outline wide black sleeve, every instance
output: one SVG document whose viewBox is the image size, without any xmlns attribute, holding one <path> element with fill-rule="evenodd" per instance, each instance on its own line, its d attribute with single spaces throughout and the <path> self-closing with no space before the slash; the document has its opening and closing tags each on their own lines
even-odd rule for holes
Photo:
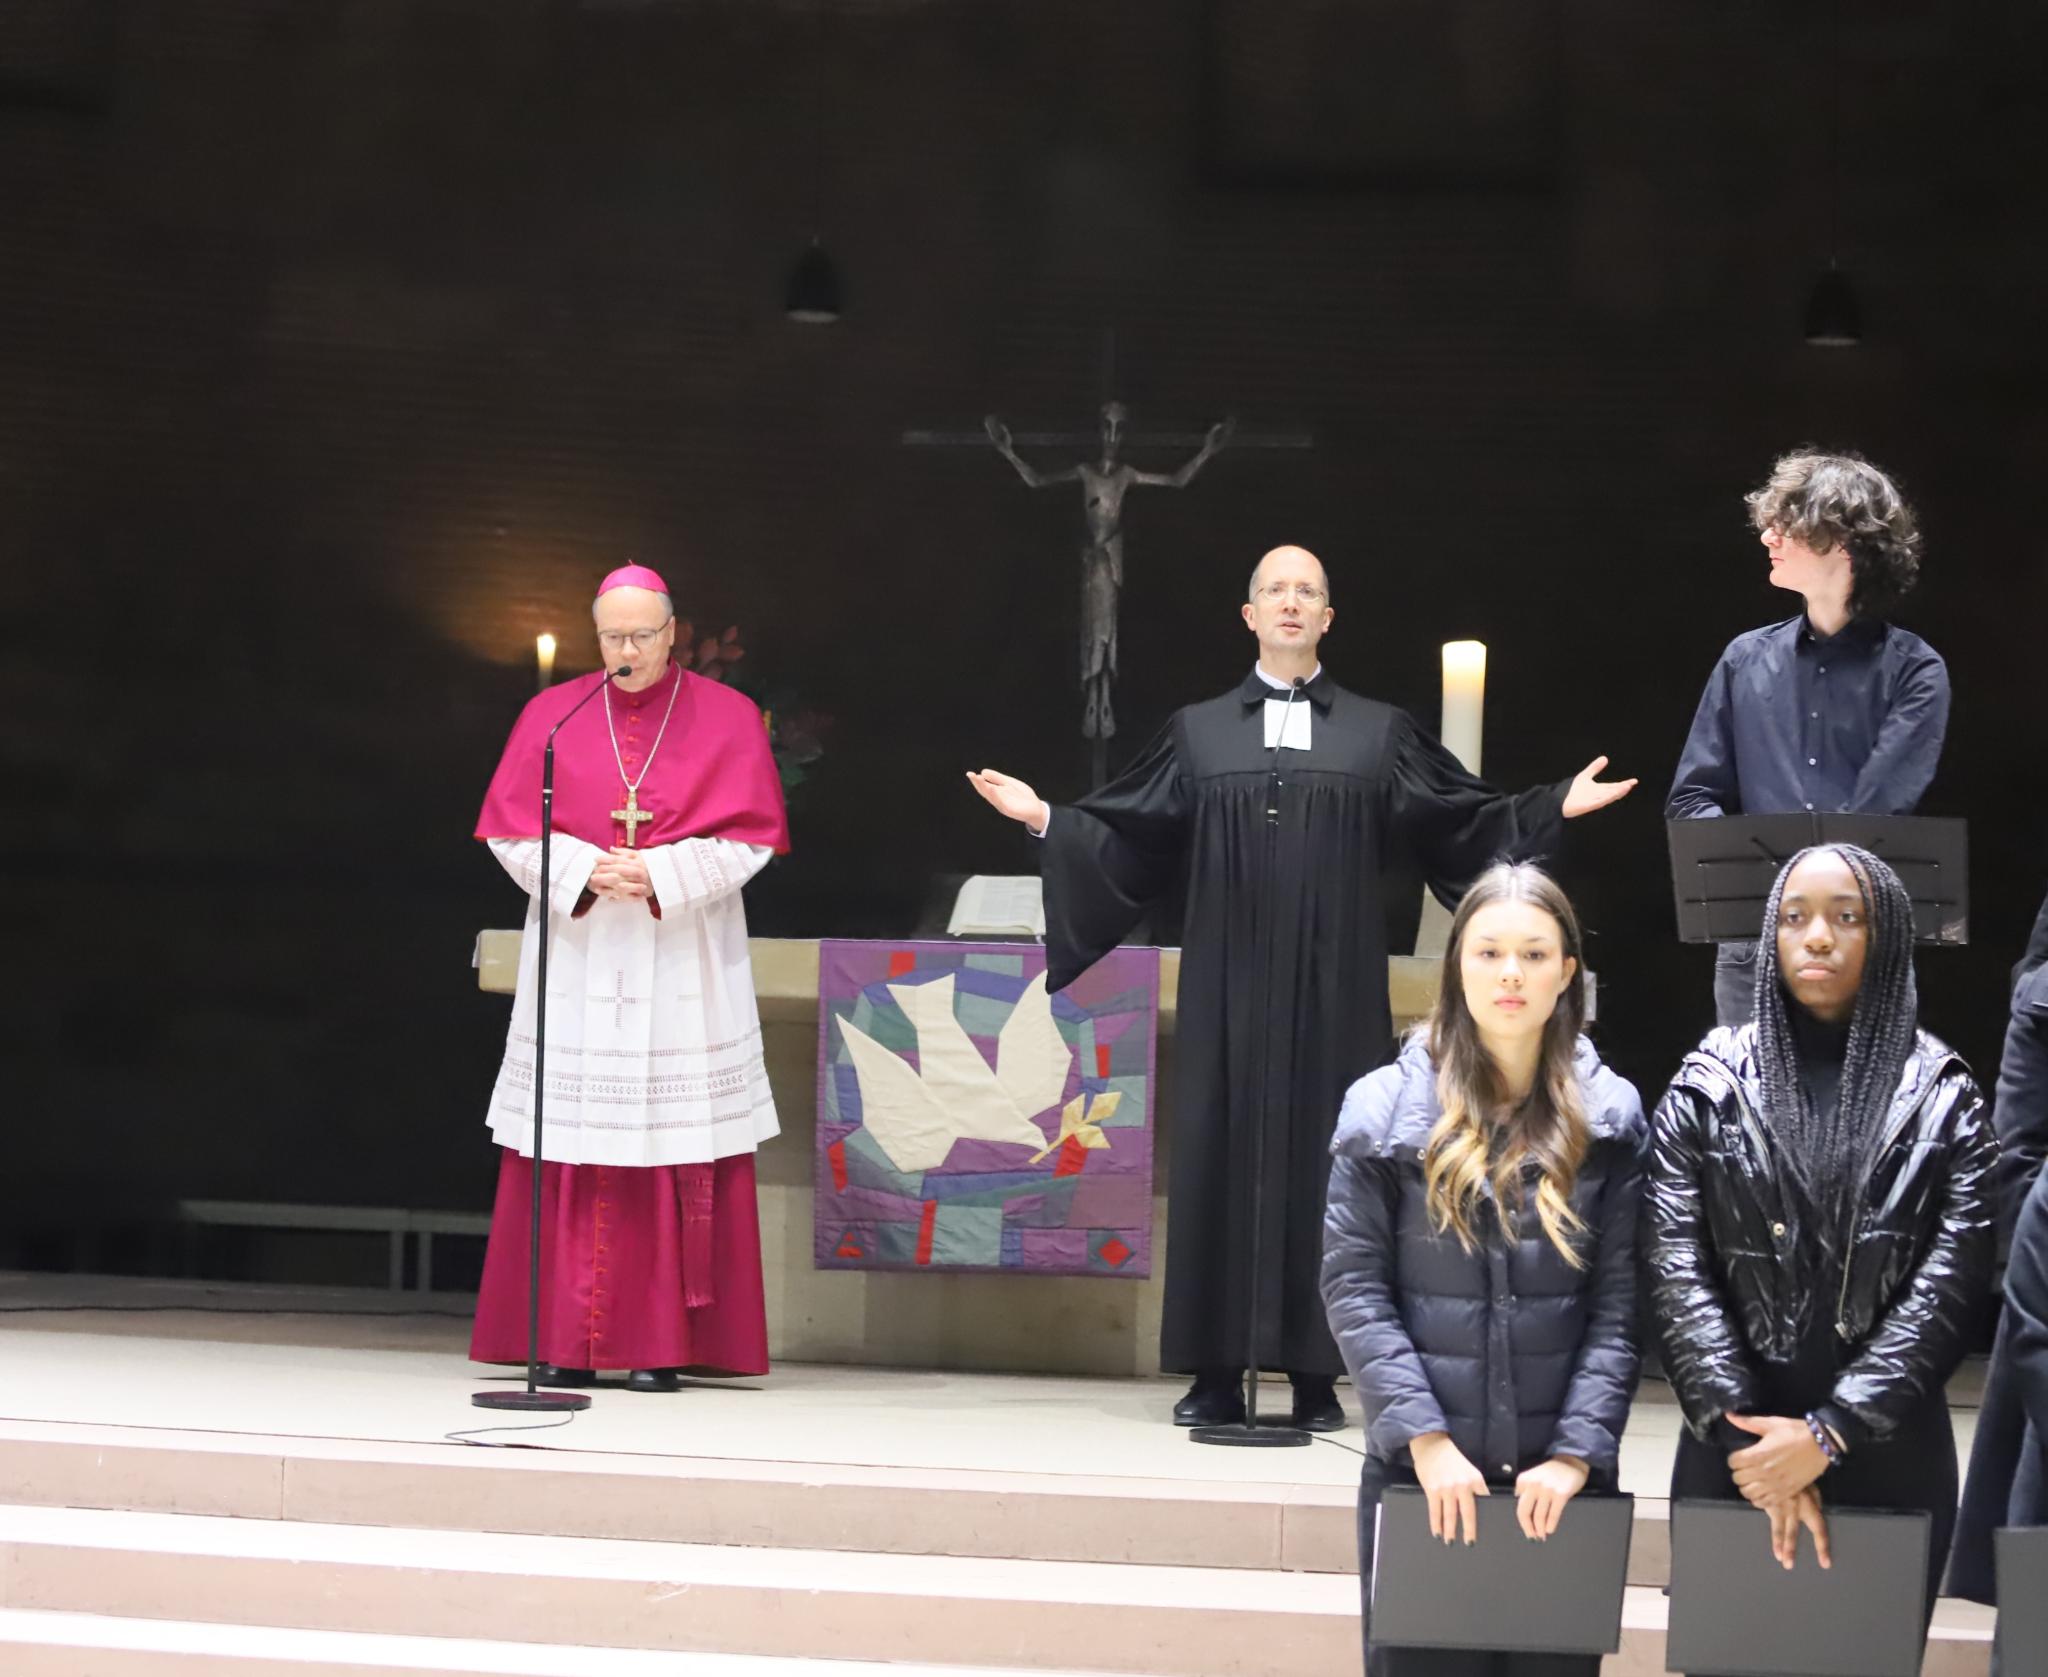
<svg viewBox="0 0 2048 1677">
<path fill-rule="evenodd" d="M 2048 1155 L 2048 966 L 2027 973 L 2014 994 L 1994 1098 L 1993 1117 L 2000 1155 L 1995 1175 L 1995 1191 L 2001 1251 L 2010 1244 L 2015 1221 Z"/>
<path fill-rule="evenodd" d="M 1700 1109 L 1705 1097 L 1696 1091 L 1675 1086 L 1667 1091 L 1653 1118 L 1640 1236 L 1653 1328 L 1664 1366 L 1689 1428 L 1703 1441 L 1725 1441 L 1725 1414 L 1751 1412 L 1757 1388 L 1757 1370 L 1746 1340 L 1736 1321 L 1712 1253 L 1702 1194 L 1706 1160 Z"/>
<path fill-rule="evenodd" d="M 1639 1125 L 1616 1147 L 1621 1156 L 1605 1184 L 1592 1259 L 1589 1315 L 1572 1378 L 1550 1442 L 1549 1455 L 1576 1457 L 1586 1462 L 1597 1483 L 1612 1484 L 1617 1478 L 1620 1440 L 1626 1424 L 1639 1376 L 1637 1231 L 1642 1197 L 1644 1133 Z"/>
<path fill-rule="evenodd" d="M 1556 850 L 1562 831 L 1562 805 L 1569 781 L 1513 794 L 1503 793 L 1469 773 L 1443 745 L 1404 713 L 1398 713 L 1393 733 L 1388 791 L 1389 821 L 1414 856 L 1430 888 L 1447 907 L 1454 907 L 1473 878 L 1497 860 L 1537 860 Z"/>
<path fill-rule="evenodd" d="M 1186 843 L 1188 805 L 1178 752 L 1179 718 L 1173 719 L 1120 776 L 1075 804 L 1053 808 L 1040 857 L 1045 907 L 1049 989 L 1064 989 L 1127 936 L 1147 910 L 1170 893 L 1178 878 Z"/>
<path fill-rule="evenodd" d="M 1886 1437 L 1925 1399 L 1940 1392 L 1965 1355 L 1990 1288 L 1995 1260 L 1995 1232 L 1989 1185 L 1997 1150 L 1978 1087 L 1967 1073 L 1959 1072 L 1933 1236 L 1915 1271 L 1855 1357 L 1836 1377 L 1830 1402 L 1816 1411 L 1854 1448 L 1863 1440 Z"/>
</svg>

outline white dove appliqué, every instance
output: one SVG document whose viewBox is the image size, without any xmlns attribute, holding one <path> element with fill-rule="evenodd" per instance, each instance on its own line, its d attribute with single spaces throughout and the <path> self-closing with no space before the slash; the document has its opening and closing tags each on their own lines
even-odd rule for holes
<svg viewBox="0 0 2048 1677">
<path fill-rule="evenodd" d="M 1043 1155 L 1049 1140 L 1031 1119 L 1059 1102 L 1074 1058 L 1054 1021 L 1043 973 L 1030 981 L 998 1035 L 996 1066 L 992 1069 L 954 1014 L 954 976 L 950 973 L 922 985 L 888 985 L 889 993 L 916 1030 L 919 1064 L 916 1068 L 843 1019 L 840 1024 L 861 1091 L 863 1125 L 898 1172 L 914 1173 L 941 1167 L 956 1140 L 964 1138 L 1018 1144 Z"/>
</svg>

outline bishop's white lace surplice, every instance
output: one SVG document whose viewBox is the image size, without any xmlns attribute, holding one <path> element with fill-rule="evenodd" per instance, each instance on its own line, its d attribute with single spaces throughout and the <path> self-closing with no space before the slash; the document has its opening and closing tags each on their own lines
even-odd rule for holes
<svg viewBox="0 0 2048 1677">
<path fill-rule="evenodd" d="M 765 1066 L 740 887 L 771 858 L 770 847 L 712 838 L 693 838 L 641 850 L 662 914 L 656 920 L 644 899 L 618 903 L 600 898 L 579 918 L 571 914 L 604 850 L 559 833 L 552 840 L 544 1157 L 548 1162 L 641 1167 L 700 1163 L 749 1152 L 779 1131 Z M 540 840 L 492 838 L 489 847 L 529 897 L 508 1045 L 491 1100 L 490 1123 L 497 1143 L 531 1157 L 538 938 Z"/>
</svg>

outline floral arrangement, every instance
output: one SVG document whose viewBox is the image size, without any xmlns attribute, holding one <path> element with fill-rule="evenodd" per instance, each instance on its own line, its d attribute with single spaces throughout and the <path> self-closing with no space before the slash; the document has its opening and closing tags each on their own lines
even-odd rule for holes
<svg viewBox="0 0 2048 1677">
<path fill-rule="evenodd" d="M 695 675 L 729 685 L 753 699 L 762 712 L 785 797 L 793 793 L 806 779 L 808 769 L 823 756 L 825 738 L 832 724 L 832 718 L 802 703 L 800 696 L 790 688 L 762 690 L 734 678 L 732 670 L 747 654 L 736 624 L 698 640 L 692 623 L 684 619 L 677 624 L 676 660 Z"/>
</svg>

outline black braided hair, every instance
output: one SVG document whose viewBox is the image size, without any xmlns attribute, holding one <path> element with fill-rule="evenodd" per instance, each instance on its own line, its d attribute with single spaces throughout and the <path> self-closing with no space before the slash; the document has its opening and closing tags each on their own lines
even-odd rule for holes
<svg viewBox="0 0 2048 1677">
<path fill-rule="evenodd" d="M 1913 966 L 1914 923 L 1910 895 L 1894 871 L 1876 855 L 1853 845 L 1835 844 L 1803 848 L 1781 869 L 1769 897 L 1757 956 L 1756 1049 L 1767 1122 L 1786 1139 L 1813 1179 L 1807 1184 L 1834 1234 L 1843 1229 L 1851 1212 L 1848 1203 L 1902 1076 L 1917 1030 L 1917 994 Z M 1857 880 L 1868 918 L 1869 940 L 1863 976 L 1851 1017 L 1838 1099 L 1832 1112 L 1814 1112 L 1804 1090 L 1790 1010 L 1795 1004 L 1782 985 L 1777 943 L 1779 916 L 1787 880 L 1800 862 L 1824 849 L 1840 856 Z"/>
</svg>

